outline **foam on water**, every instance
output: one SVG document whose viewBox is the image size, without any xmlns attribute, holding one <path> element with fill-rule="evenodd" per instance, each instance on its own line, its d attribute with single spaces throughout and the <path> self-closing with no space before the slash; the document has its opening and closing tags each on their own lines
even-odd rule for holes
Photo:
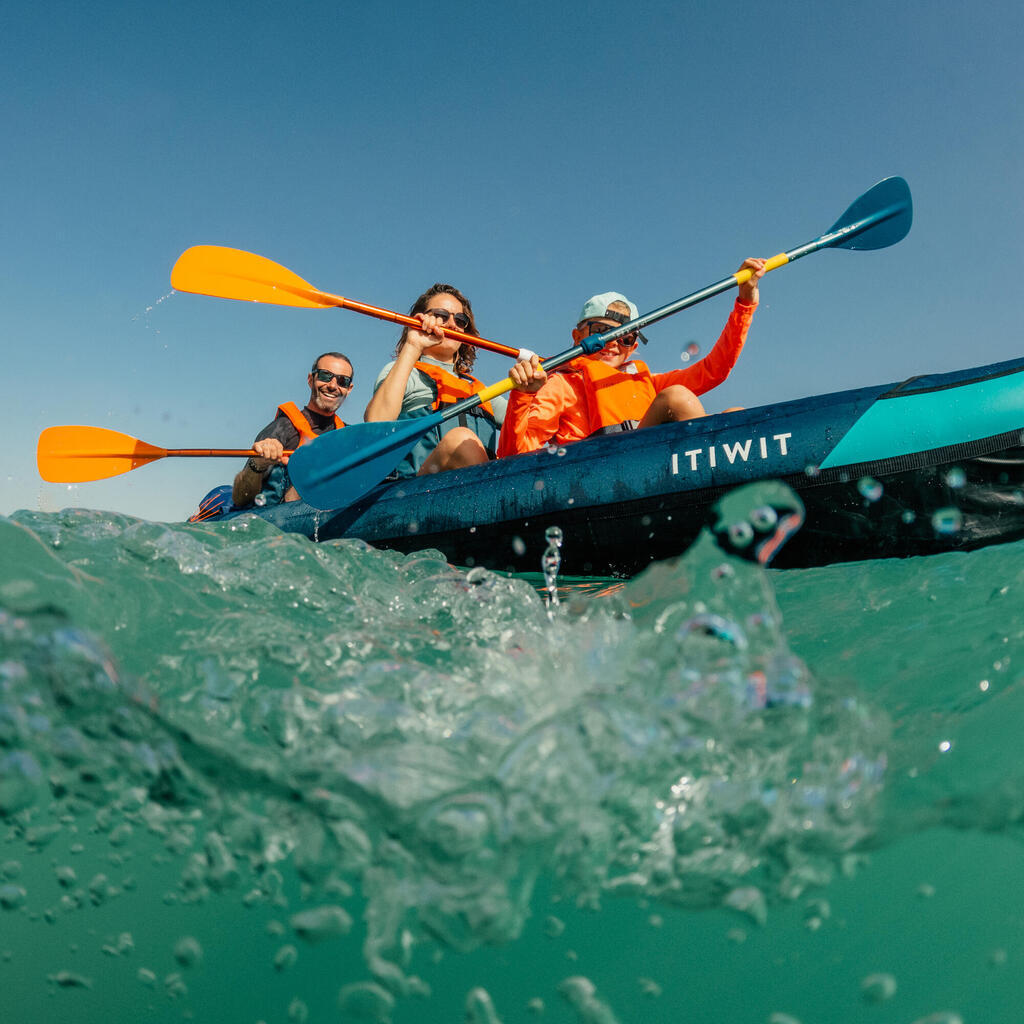
<svg viewBox="0 0 1024 1024">
<path fill-rule="evenodd" d="M 934 822 L 996 830 L 1016 826 L 1024 794 L 1007 712 L 1019 711 L 1021 633 L 1003 630 L 1000 667 L 987 657 L 987 690 L 970 680 L 970 702 L 944 706 L 944 723 L 921 697 L 843 668 L 867 639 L 851 608 L 864 606 L 882 631 L 912 628 L 916 619 L 884 614 L 895 600 L 921 607 L 921 632 L 877 669 L 882 676 L 927 650 L 929 600 L 956 562 L 932 558 L 922 576 L 871 566 L 863 593 L 851 566 L 774 578 L 748 563 L 726 561 L 710 541 L 600 598 L 572 593 L 556 609 L 525 581 L 453 569 L 435 552 L 401 556 L 349 541 L 315 545 L 254 520 L 219 526 L 165 526 L 107 514 L 71 511 L 0 521 L 0 808 L 7 840 L 0 914 L 21 931 L 104 915 L 119 901 L 171 909 L 214 907 L 221 916 L 260 914 L 274 943 L 264 962 L 281 982 L 328 949 L 347 966 L 334 980 L 334 1011 L 354 1020 L 388 1020 L 415 1006 L 442 982 L 437 957 L 514 946 L 536 919 L 543 941 L 566 946 L 562 979 L 550 992 L 517 993 L 516 1013 L 570 1013 L 580 1020 L 643 1019 L 608 1002 L 612 980 L 572 971 L 577 913 L 638 905 L 649 922 L 686 911 L 732 915 L 732 931 L 767 930 L 794 906 L 804 933 L 829 931 L 832 915 L 825 886 L 856 871 L 865 851 Z M 219 946 L 185 928 L 170 937 L 164 973 L 139 965 L 137 982 L 169 1005 L 210 1016 L 194 986 Z M 852 981 L 849 1006 L 864 1005 L 861 989 L 889 1007 L 909 988 L 875 963 Z M 40 975 L 40 988 L 110 992 L 110 978 L 78 972 L 56 957 Z M 467 1020 L 517 1019 L 494 989 L 467 984 L 461 999 Z M 111 964 L 154 942 L 148 922 L 103 937 Z M 1006 756 L 975 767 L 972 728 L 1006 732 Z M 827 600 L 835 650 L 813 646 L 807 602 Z M 306 1019 L 317 1000 L 308 992 L 290 992 L 277 1019 Z M 652 970 L 633 983 L 640 998 L 665 1003 L 666 978 Z M 806 626 L 786 631 L 779 602 Z M 974 814 L 989 778 L 1001 787 Z M 926 756 L 921 732 L 929 727 L 939 733 Z"/>
</svg>

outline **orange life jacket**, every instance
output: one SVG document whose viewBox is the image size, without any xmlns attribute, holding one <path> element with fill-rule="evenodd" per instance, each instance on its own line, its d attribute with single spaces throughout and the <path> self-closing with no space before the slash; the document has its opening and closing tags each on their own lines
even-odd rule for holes
<svg viewBox="0 0 1024 1024">
<path fill-rule="evenodd" d="M 652 376 L 646 364 L 636 359 L 627 364 L 634 372 L 625 372 L 595 358 L 583 358 L 573 362 L 568 372 L 578 375 L 586 402 L 590 434 L 605 433 L 634 429 L 647 411 L 657 394 Z"/>
<path fill-rule="evenodd" d="M 416 368 L 428 376 L 436 383 L 437 395 L 432 407 L 436 412 L 441 406 L 453 404 L 470 397 L 483 389 L 484 385 L 480 381 L 468 374 L 456 375 L 437 365 L 419 361 L 414 364 Z M 470 411 L 471 415 L 483 415 L 496 423 L 491 402 L 486 402 Z"/>
<path fill-rule="evenodd" d="M 294 402 L 287 402 L 278 406 L 277 415 L 287 417 L 298 432 L 302 440 L 307 442 L 314 439 L 318 436 L 313 430 L 306 418 Z M 346 424 L 335 414 L 334 419 L 335 430 L 343 428 Z"/>
</svg>

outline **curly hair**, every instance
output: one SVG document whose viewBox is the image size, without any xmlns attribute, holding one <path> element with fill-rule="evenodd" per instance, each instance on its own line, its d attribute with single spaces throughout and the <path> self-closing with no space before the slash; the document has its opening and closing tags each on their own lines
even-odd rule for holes
<svg viewBox="0 0 1024 1024">
<path fill-rule="evenodd" d="M 478 337 L 480 336 L 475 323 L 475 319 L 470 302 L 458 289 L 449 284 L 436 283 L 416 299 L 410 310 L 410 315 L 426 312 L 434 296 L 441 294 L 449 294 L 462 304 L 463 310 L 469 321 L 464 333 Z M 457 373 L 469 373 L 476 358 L 476 350 L 474 346 L 462 343 L 456 353 L 454 362 Z M 399 339 L 395 351 L 396 358 L 405 343 L 410 327 L 405 327 Z"/>
</svg>

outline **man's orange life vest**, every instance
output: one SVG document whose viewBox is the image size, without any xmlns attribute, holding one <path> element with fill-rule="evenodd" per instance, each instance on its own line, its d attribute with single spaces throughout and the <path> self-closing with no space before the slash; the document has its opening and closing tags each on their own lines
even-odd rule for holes
<svg viewBox="0 0 1024 1024">
<path fill-rule="evenodd" d="M 313 440 L 318 436 L 312 429 L 308 421 L 301 411 L 294 402 L 287 402 L 278 406 L 277 415 L 287 417 L 299 434 L 302 441 L 307 442 Z M 334 419 L 335 430 L 343 428 L 346 424 L 335 414 Z"/>
</svg>

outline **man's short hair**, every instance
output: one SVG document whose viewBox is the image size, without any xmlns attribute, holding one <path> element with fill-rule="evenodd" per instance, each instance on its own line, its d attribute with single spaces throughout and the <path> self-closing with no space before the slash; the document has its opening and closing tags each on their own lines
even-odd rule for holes
<svg viewBox="0 0 1024 1024">
<path fill-rule="evenodd" d="M 320 360 L 327 357 L 344 360 L 352 367 L 353 365 L 351 359 L 345 354 L 335 351 L 322 353 L 315 359 L 310 372 L 312 373 L 316 371 L 319 365 Z"/>
</svg>

